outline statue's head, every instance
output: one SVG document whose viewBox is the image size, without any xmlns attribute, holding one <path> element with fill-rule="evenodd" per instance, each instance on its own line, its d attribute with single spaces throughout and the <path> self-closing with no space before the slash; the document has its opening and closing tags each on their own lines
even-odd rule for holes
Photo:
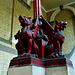
<svg viewBox="0 0 75 75">
<path fill-rule="evenodd" d="M 62 26 L 64 28 L 66 28 L 67 24 L 67 22 L 64 22 Z"/>
<path fill-rule="evenodd" d="M 59 21 L 55 21 L 56 23 L 56 28 L 58 28 L 60 30 L 64 30 L 65 27 L 66 29 L 67 23 L 67 22 L 60 21 L 59 23 Z"/>
<path fill-rule="evenodd" d="M 27 26 L 31 24 L 32 24 L 32 18 L 31 17 L 21 16 L 20 14 L 19 18 L 19 22 L 20 20 L 21 26 L 25 27 L 23 26 Z"/>
</svg>

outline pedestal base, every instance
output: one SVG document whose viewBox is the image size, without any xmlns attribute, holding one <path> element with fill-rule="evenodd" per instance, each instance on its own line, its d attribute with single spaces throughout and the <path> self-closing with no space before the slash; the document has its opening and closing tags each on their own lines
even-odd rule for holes
<svg viewBox="0 0 75 75">
<path fill-rule="evenodd" d="M 35 65 L 43 67 L 50 67 L 57 66 L 68 65 L 72 66 L 72 62 L 68 59 L 66 57 L 52 58 L 46 58 L 42 59 L 41 57 L 41 59 L 39 58 L 28 56 L 22 56 L 14 58 L 11 60 L 10 67 L 11 67 L 25 65 Z"/>
<path fill-rule="evenodd" d="M 11 61 L 8 71 L 8 75 L 68 75 L 68 67 L 67 67 L 68 65 L 71 69 L 72 68 L 72 64 L 71 61 L 64 57 L 57 58 L 47 59 L 40 59 L 32 57 L 17 57 L 12 60 Z"/>
<path fill-rule="evenodd" d="M 32 65 L 34 66 L 23 66 L 19 67 L 9 68 L 8 73 L 8 75 L 68 75 L 67 66 L 57 67 L 44 68 L 42 67 L 36 66 Z"/>
</svg>

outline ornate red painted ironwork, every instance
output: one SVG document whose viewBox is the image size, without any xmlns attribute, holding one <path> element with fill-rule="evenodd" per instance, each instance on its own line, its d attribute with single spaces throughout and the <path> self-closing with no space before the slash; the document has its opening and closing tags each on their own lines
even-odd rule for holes
<svg viewBox="0 0 75 75">
<path fill-rule="evenodd" d="M 53 27 L 42 17 L 40 4 L 40 0 L 34 0 L 34 19 L 30 18 L 32 17 L 21 16 L 20 14 L 19 19 L 20 23 L 22 27 L 21 32 L 19 30 L 18 32 L 15 36 L 16 39 L 18 39 L 18 44 L 17 42 L 16 47 L 18 54 L 18 56 L 23 56 L 27 55 L 25 56 L 30 55 L 30 56 L 34 55 L 35 57 L 42 58 L 49 58 L 54 57 L 52 58 L 63 56 L 62 53 L 62 45 L 64 41 L 65 37 L 62 32 L 62 29 L 63 31 L 65 27 L 66 29 L 67 22 L 64 22 L 60 21 L 62 22 L 56 21 L 56 23 L 55 28 L 51 28 Z"/>
<path fill-rule="evenodd" d="M 67 22 L 63 22 L 55 21 L 56 23 L 55 28 L 51 28 L 53 27 L 42 17 L 41 12 L 40 4 L 40 0 L 34 0 L 34 19 L 30 18 L 32 17 L 21 16 L 20 14 L 19 19 L 20 23 L 22 27 L 21 31 L 18 31 L 18 32 L 15 36 L 16 39 L 18 39 L 18 44 L 17 42 L 16 47 L 18 54 L 18 56 L 12 59 L 10 65 L 10 67 L 18 66 L 29 65 L 29 64 L 34 65 L 32 64 L 39 66 L 46 67 L 55 66 L 68 65 L 72 66 L 72 62 L 62 55 L 62 45 L 64 41 L 65 37 L 62 32 L 62 29 L 63 31 L 65 27 L 66 29 Z M 60 58 L 57 58 L 58 57 Z"/>
</svg>

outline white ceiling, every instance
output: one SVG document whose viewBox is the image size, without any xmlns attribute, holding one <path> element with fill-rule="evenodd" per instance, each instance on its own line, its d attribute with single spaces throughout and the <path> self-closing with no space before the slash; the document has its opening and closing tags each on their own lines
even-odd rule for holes
<svg viewBox="0 0 75 75">
<path fill-rule="evenodd" d="M 61 5 L 65 5 L 74 4 L 75 2 L 75 0 L 41 0 L 41 3 L 43 7 L 46 11 L 48 11 L 55 8 L 60 6 Z"/>
</svg>

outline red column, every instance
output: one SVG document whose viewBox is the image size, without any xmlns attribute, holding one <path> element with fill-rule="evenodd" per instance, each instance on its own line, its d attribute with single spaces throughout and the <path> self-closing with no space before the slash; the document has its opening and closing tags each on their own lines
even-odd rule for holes
<svg viewBox="0 0 75 75">
<path fill-rule="evenodd" d="M 39 17 L 40 17 L 41 13 L 41 7 L 40 0 L 34 0 L 34 18 Z"/>
</svg>

